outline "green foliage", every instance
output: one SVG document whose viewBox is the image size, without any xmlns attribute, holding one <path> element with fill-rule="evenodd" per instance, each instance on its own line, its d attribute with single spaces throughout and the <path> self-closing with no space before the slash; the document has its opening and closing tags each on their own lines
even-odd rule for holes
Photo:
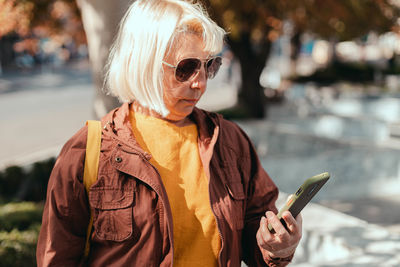
<svg viewBox="0 0 400 267">
<path fill-rule="evenodd" d="M 3 201 L 3 191 L 5 191 L 4 175 L 1 171 L 0 174 L 0 203 L 3 203 L 4 199 Z"/>
<path fill-rule="evenodd" d="M 25 230 L 29 229 L 32 225 L 36 224 L 40 224 L 42 216 L 43 208 L 43 204 L 39 203 L 27 202 L 22 202 L 18 203 L 9 203 L 4 205 L 0 205 L 0 231 L 10 231 L 13 229 L 21 230 Z"/>
<path fill-rule="evenodd" d="M 40 227 L 43 209 L 43 202 L 11 202 L 0 206 L 0 267 L 25 267 L 36 266 L 36 260 L 35 256 L 36 250 L 36 245 Z M 30 168 L 25 169 L 18 166 L 10 166 L 0 173 L 0 203 L 3 202 L 19 200 L 28 200 L 40 201 L 44 199 L 46 195 L 47 182 L 55 161 L 53 158 L 46 161 L 34 163 Z"/>
<path fill-rule="evenodd" d="M 0 195 L 3 200 L 8 200 L 13 198 L 17 193 L 23 180 L 25 179 L 26 175 L 25 171 L 21 167 L 17 166 L 12 166 L 5 169 L 4 172 L 0 173 Z"/>
<path fill-rule="evenodd" d="M 35 163 L 29 168 L 24 168 L 17 166 L 10 166 L 0 173 L 0 203 L 18 200 L 25 200 L 42 201 L 40 202 L 12 202 L 0 205 L 0 267 L 32 267 L 36 266 L 36 245 L 41 224 L 43 209 L 43 199 L 45 198 L 48 179 L 51 171 L 54 165 L 55 158 L 48 159 L 50 160 Z"/>
<path fill-rule="evenodd" d="M 38 237 L 39 230 L 39 226 L 36 226 L 29 230 L 23 231 L 19 231 L 15 229 L 10 232 L 0 231 L 0 267 L 23 267 L 36 266 L 36 260 L 35 256 L 36 250 L 36 245 Z"/>
<path fill-rule="evenodd" d="M 51 157 L 48 161 L 36 162 L 33 166 L 31 170 L 28 174 L 27 180 L 27 185 L 21 192 L 19 199 L 27 201 L 41 201 L 45 199 L 46 195 L 48 180 L 50 176 L 52 170 L 55 163 L 55 159 Z"/>
<path fill-rule="evenodd" d="M 45 199 L 48 180 L 55 162 L 54 158 L 47 159 L 49 160 L 34 163 L 32 167 L 28 169 L 24 169 L 18 166 L 12 166 L 7 168 L 2 172 L 0 172 L 0 203 L 12 201 L 41 201 Z"/>
<path fill-rule="evenodd" d="M 265 38 L 276 39 L 281 32 L 283 25 L 283 21 L 292 21 L 295 31 L 306 32 L 311 32 L 327 39 L 348 40 L 362 36 L 372 31 L 379 33 L 390 31 L 397 25 L 397 19 L 400 13 L 399 5 L 389 0 L 299 0 L 295 1 L 289 0 L 271 1 L 247 0 L 249 1 L 235 0 L 228 1 L 222 0 L 203 0 L 210 9 L 213 17 L 223 26 L 230 31 L 233 39 L 237 39 L 245 33 L 249 31 L 254 41 Z"/>
<path fill-rule="evenodd" d="M 0 267 L 9 267 L 36 266 L 36 260 L 35 256 L 36 250 L 36 245 L 40 228 L 41 218 L 43 210 L 43 204 L 30 202 L 23 202 L 19 203 L 10 203 L 0 206 Z"/>
</svg>

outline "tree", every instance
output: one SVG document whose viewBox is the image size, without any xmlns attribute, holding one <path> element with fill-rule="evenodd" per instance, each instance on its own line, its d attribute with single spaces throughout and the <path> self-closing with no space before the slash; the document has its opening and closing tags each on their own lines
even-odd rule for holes
<svg viewBox="0 0 400 267">
<path fill-rule="evenodd" d="M 10 33 L 15 33 L 22 37 L 25 37 L 35 35 L 35 32 L 40 32 L 47 36 L 64 33 L 68 34 L 77 42 L 82 43 L 86 42 L 81 22 L 79 10 L 74 0 L 0 0 L 0 39 Z"/>
<path fill-rule="evenodd" d="M 260 118 L 265 116 L 265 99 L 259 79 L 268 59 L 272 44 L 282 33 L 283 25 L 286 20 L 293 24 L 293 46 L 300 45 L 299 38 L 303 32 L 311 32 L 323 38 L 333 40 L 348 40 L 362 36 L 371 31 L 379 33 L 392 30 L 398 31 L 397 19 L 400 13 L 396 0 L 254 0 L 198 0 L 204 2 L 214 20 L 228 31 L 227 43 L 241 64 L 241 70 L 242 84 L 239 96 L 239 106 L 248 113 L 249 117 Z M 108 53 L 108 49 L 115 33 L 118 23 L 130 1 L 126 0 L 109 1 L 105 0 L 77 0 L 80 4 L 89 47 L 89 55 L 91 59 L 96 90 L 95 110 L 98 117 L 117 104 L 115 99 L 105 96 L 101 89 L 103 84 L 103 70 Z M 25 20 L 20 20 L 22 26 L 15 24 L 12 28 L 36 27 L 39 25 L 54 32 L 67 21 L 77 21 L 79 15 L 75 0 L 0 0 L 0 9 L 4 6 L 12 10 L 24 15 Z M 71 10 L 66 18 L 66 12 L 56 12 L 57 5 L 67 7 Z M 3 25 L 4 17 L 0 15 L 0 39 L 3 30 L 7 24 Z M 296 52 L 300 49 L 294 47 L 292 58 L 296 59 Z M 75 23 L 73 28 L 79 33 L 79 23 Z M 30 22 L 28 26 L 23 23 L 26 19 Z M 11 7 L 3 3 L 13 3 Z M 82 39 L 79 35 L 73 38 Z"/>
<path fill-rule="evenodd" d="M 23 3 L 17 2 L 13 0 L 0 0 L 0 38 L 8 34 L 13 31 L 21 32 L 26 31 L 29 27 L 29 22 L 28 18 L 32 12 L 33 6 L 31 3 Z M 24 17 L 26 19 L 20 19 Z"/>
<path fill-rule="evenodd" d="M 302 32 L 310 32 L 322 37 L 330 39 L 347 40 L 362 36 L 370 31 L 384 32 L 392 30 L 396 23 L 400 9 L 389 0 L 300 0 L 296 1 L 290 0 L 282 0 L 278 1 L 270 0 L 249 0 L 245 1 L 239 0 L 205 0 L 206 5 L 214 19 L 229 32 L 227 42 L 242 66 L 242 83 L 239 96 L 239 107 L 247 111 L 249 117 L 260 118 L 265 117 L 265 100 L 262 87 L 259 82 L 259 78 L 269 56 L 272 42 L 281 35 L 284 21 L 289 21 L 293 24 L 294 32 L 293 37 L 298 39 Z M 293 44 L 300 43 L 294 39 Z"/>
<path fill-rule="evenodd" d="M 38 37 L 48 37 L 63 41 L 63 39 L 71 39 L 77 44 L 85 44 L 87 39 L 90 60 L 91 62 L 93 79 L 95 87 L 95 96 L 93 108 L 95 117 L 99 118 L 103 116 L 110 110 L 118 105 L 118 100 L 105 94 L 102 89 L 103 85 L 104 68 L 108 54 L 108 50 L 113 40 L 119 22 L 128 5 L 129 0 L 110 1 L 104 0 L 0 0 L 0 39 L 5 36 L 14 34 L 18 36 L 22 39 L 18 45 L 14 45 L 14 49 L 27 50 L 34 55 L 38 50 Z M 12 44 L 8 46 L 8 51 L 0 52 L 0 61 L 6 61 L 1 59 L 13 52 Z M 4 37 L 1 41 L 5 41 Z"/>
<path fill-rule="evenodd" d="M 397 27 L 397 19 L 400 13 L 399 6 L 394 4 L 394 2 L 385 0 L 365 0 L 361 1 L 353 0 L 309 0 L 307 1 L 301 1 L 300 5 L 298 1 L 293 1 L 292 12 L 289 12 L 289 19 L 294 22 L 295 27 L 294 36 L 298 35 L 304 32 L 310 32 L 323 39 L 330 40 L 334 42 L 357 39 L 366 35 L 371 32 L 379 34 L 391 31 L 398 31 Z M 292 56 L 296 59 L 296 54 Z"/>
<path fill-rule="evenodd" d="M 65 43 L 73 41 L 78 46 L 86 43 L 86 38 L 82 25 L 79 11 L 74 0 L 0 0 L 0 60 L 4 64 L 4 58 L 13 59 L 9 56 L 16 50 L 26 51 L 33 56 L 39 51 L 39 38 L 50 38 L 57 41 L 61 46 Z M 12 43 L 8 42 L 10 38 Z"/>
<path fill-rule="evenodd" d="M 92 72 L 95 88 L 95 97 L 93 109 L 95 117 L 100 118 L 107 114 L 107 112 L 119 105 L 117 98 L 106 94 L 103 90 L 103 83 L 105 72 L 105 67 L 111 45 L 117 32 L 118 25 L 129 4 L 130 0 L 116 0 L 112 1 L 108 0 L 77 0 L 82 13 L 82 17 L 85 30 L 88 40 L 89 56 L 92 67 Z"/>
<path fill-rule="evenodd" d="M 264 68 L 271 49 L 271 44 L 279 37 L 282 26 L 282 20 L 273 14 L 280 14 L 279 9 L 279 1 L 259 1 L 253 0 L 245 1 L 235 0 L 231 1 L 225 0 L 206 0 L 205 2 L 211 16 L 215 19 L 217 23 L 225 28 L 230 33 L 227 37 L 227 42 L 234 54 L 240 62 L 242 83 L 239 95 L 239 104 L 244 110 L 248 111 L 248 116 L 256 118 L 261 118 L 265 115 L 263 91 L 259 81 L 260 74 Z"/>
</svg>

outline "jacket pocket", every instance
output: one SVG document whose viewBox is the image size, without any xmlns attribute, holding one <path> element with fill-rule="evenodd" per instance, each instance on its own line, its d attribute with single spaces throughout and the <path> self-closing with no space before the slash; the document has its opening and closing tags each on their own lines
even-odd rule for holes
<svg viewBox="0 0 400 267">
<path fill-rule="evenodd" d="M 95 236 L 100 240 L 121 241 L 125 240 L 131 237 L 133 233 L 133 216 L 134 190 L 130 190 L 124 191 L 120 188 L 108 187 L 97 187 L 95 188 L 91 188 L 89 195 L 90 206 L 94 209 L 93 227 L 95 232 Z"/>
<path fill-rule="evenodd" d="M 231 199 L 232 206 L 231 210 L 233 222 L 233 226 L 237 229 L 239 230 L 243 229 L 244 225 L 244 204 L 245 196 L 242 183 L 241 182 L 234 179 L 229 179 L 227 185 L 226 183 L 226 188 L 228 192 Z"/>
</svg>

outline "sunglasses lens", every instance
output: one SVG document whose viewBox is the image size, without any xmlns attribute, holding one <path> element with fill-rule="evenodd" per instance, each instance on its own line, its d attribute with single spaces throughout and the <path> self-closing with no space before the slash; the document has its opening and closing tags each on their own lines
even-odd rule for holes
<svg viewBox="0 0 400 267">
<path fill-rule="evenodd" d="M 195 74 L 198 69 L 200 69 L 201 65 L 201 61 L 198 59 L 188 58 L 190 59 L 185 59 L 179 62 L 176 69 L 175 75 L 177 80 L 181 82 L 187 81 L 193 74 Z"/>
<path fill-rule="evenodd" d="M 207 62 L 207 77 L 210 79 L 214 78 L 218 71 L 222 63 L 222 58 L 220 57 L 216 57 L 211 59 Z"/>
</svg>

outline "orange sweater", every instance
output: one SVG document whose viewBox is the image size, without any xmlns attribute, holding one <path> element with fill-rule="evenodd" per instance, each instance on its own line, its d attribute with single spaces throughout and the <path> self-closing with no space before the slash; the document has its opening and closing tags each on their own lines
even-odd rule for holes
<svg viewBox="0 0 400 267">
<path fill-rule="evenodd" d="M 206 176 L 199 155 L 197 140 L 198 136 L 196 124 L 180 127 L 163 120 L 143 115 L 139 113 L 131 113 L 130 117 L 134 134 L 141 147 L 152 155 L 151 163 L 156 167 L 160 174 L 166 189 L 172 210 L 174 233 L 174 266 L 218 266 L 218 256 L 221 246 L 221 242 L 214 216 L 210 206 L 208 184 Z"/>
</svg>

